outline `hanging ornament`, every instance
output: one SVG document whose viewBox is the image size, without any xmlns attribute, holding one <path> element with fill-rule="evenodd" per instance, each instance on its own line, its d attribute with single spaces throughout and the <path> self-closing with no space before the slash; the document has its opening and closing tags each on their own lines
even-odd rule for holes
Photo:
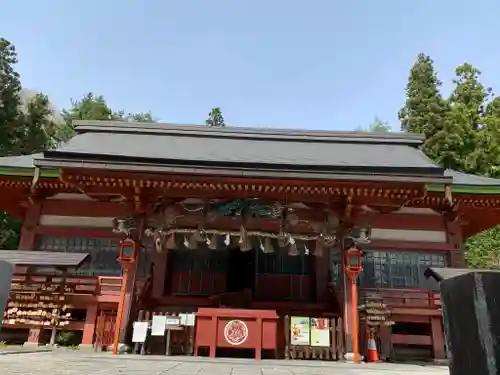
<svg viewBox="0 0 500 375">
<path fill-rule="evenodd" d="M 317 238 L 316 242 L 315 247 L 313 254 L 313 255 L 318 257 L 322 257 L 323 254 L 324 244 L 323 236 L 321 235 Z"/>
<path fill-rule="evenodd" d="M 289 256 L 296 256 L 300 255 L 300 252 L 298 250 L 296 242 L 291 235 L 288 235 L 289 248 L 288 253 Z"/>
<path fill-rule="evenodd" d="M 217 250 L 218 246 L 218 238 L 216 234 L 214 234 L 211 238 L 207 239 L 206 243 L 207 243 L 208 248 L 212 250 Z"/>
<path fill-rule="evenodd" d="M 252 247 L 250 239 L 244 226 L 245 225 L 241 225 L 240 228 L 240 237 L 238 242 L 241 251 L 248 251 L 252 249 Z"/>
<path fill-rule="evenodd" d="M 183 243 L 186 248 L 190 250 L 195 250 L 197 247 L 197 242 L 195 236 L 185 236 L 184 241 Z"/>
<path fill-rule="evenodd" d="M 171 234 L 167 236 L 165 246 L 167 250 L 173 250 L 177 249 L 177 246 L 175 234 Z"/>
<path fill-rule="evenodd" d="M 273 244 L 272 239 L 268 237 L 266 237 L 264 241 L 264 248 L 263 252 L 269 254 L 274 253 L 275 251 Z"/>
<path fill-rule="evenodd" d="M 228 246 L 231 244 L 231 238 L 230 234 L 226 234 L 224 242 L 225 245 Z"/>
<path fill-rule="evenodd" d="M 200 242 L 205 242 L 206 240 L 205 235 L 203 230 L 196 230 L 194 233 L 193 237 L 195 241 Z"/>
</svg>

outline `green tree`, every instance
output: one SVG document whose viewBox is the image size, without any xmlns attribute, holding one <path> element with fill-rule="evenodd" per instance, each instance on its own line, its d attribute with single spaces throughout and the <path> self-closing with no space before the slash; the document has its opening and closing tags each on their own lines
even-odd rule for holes
<svg viewBox="0 0 500 375">
<path fill-rule="evenodd" d="M 208 117 L 205 122 L 206 125 L 211 127 L 213 126 L 226 127 L 225 122 L 220 108 L 219 107 L 215 107 L 209 112 Z"/>
<path fill-rule="evenodd" d="M 410 71 L 408 82 L 406 88 L 406 98 L 405 103 L 398 113 L 401 124 L 401 130 L 406 132 L 421 133 L 425 135 L 427 139 L 443 129 L 448 107 L 440 92 L 442 83 L 438 78 L 434 66 L 433 60 L 427 55 L 420 53 Z M 424 144 L 424 151 L 433 159 L 437 158 L 435 147 L 431 145 Z"/>
<path fill-rule="evenodd" d="M 407 87 L 407 98 L 404 106 L 399 113 L 402 130 L 425 134 L 424 152 L 439 165 L 462 172 L 493 176 L 500 176 L 500 99 L 493 97 L 492 90 L 480 82 L 481 71 L 468 63 L 456 67 L 456 76 L 453 82 L 453 89 L 448 99 L 443 99 L 439 91 L 441 84 L 438 79 L 431 58 L 421 53 L 411 70 Z M 476 268 L 500 268 L 500 228 L 496 227 L 472 237 L 466 241 L 466 259 L 469 266 Z"/>
<path fill-rule="evenodd" d="M 468 266 L 472 268 L 487 269 L 500 269 L 500 227 L 497 226 L 476 235 L 470 238 L 466 241 L 466 247 L 465 258 Z"/>
<path fill-rule="evenodd" d="M 364 132 L 381 133 L 386 133 L 391 131 L 391 128 L 388 122 L 384 120 L 382 120 L 378 117 L 375 117 L 372 123 L 367 126 L 369 127 L 363 128 L 364 127 L 359 127 L 354 130 Z"/>
<path fill-rule="evenodd" d="M 15 68 L 18 61 L 14 45 L 4 38 L 0 38 L 0 156 L 12 156 L 35 153 L 53 146 L 60 140 L 56 137 L 58 125 L 54 120 L 53 112 L 46 95 L 40 93 L 22 100 L 22 87 L 19 75 Z M 6 212 L 0 212 L 0 248 L 12 249 L 18 246 L 19 234 L 20 223 L 10 218 Z"/>
<path fill-rule="evenodd" d="M 92 92 L 85 94 L 80 100 L 71 100 L 71 107 L 68 109 L 63 109 L 62 116 L 66 125 L 63 130 L 64 134 L 60 134 L 60 138 L 66 141 L 74 135 L 74 128 L 72 122 L 76 120 L 121 121 L 150 122 L 155 122 L 151 113 L 150 112 L 138 113 L 131 113 L 125 114 L 124 110 L 115 111 L 110 108 L 102 95 L 95 96 Z"/>
</svg>

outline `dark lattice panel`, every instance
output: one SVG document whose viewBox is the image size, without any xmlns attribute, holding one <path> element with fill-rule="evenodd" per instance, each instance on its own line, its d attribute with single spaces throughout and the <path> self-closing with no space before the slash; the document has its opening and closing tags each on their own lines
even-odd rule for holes
<svg viewBox="0 0 500 375">
<path fill-rule="evenodd" d="M 165 281 L 165 289 L 168 293 L 177 294 L 200 295 L 209 295 L 225 292 L 225 275 L 227 267 L 227 252 L 223 250 L 209 250 L 205 244 L 200 243 L 195 251 L 187 249 L 183 246 L 176 250 L 169 250 L 167 266 L 169 267 L 168 276 Z"/>
<path fill-rule="evenodd" d="M 12 264 L 4 261 L 0 261 L 0 328 L 2 325 L 2 323 L 4 312 L 7 302 L 10 289 L 13 270 Z"/>
<path fill-rule="evenodd" d="M 447 258 L 445 253 L 383 251 L 371 250 L 365 250 L 363 258 L 363 271 L 360 276 L 360 286 L 368 288 L 390 288 L 413 289 L 426 289 L 437 290 L 440 286 L 432 279 L 427 279 L 424 275 L 425 270 L 429 267 L 447 267 Z"/>
<path fill-rule="evenodd" d="M 308 275 L 311 271 L 311 267 L 313 267 L 313 263 L 314 257 L 310 254 L 306 254 L 303 252 L 296 256 L 292 256 L 288 255 L 288 249 L 278 247 L 276 242 L 274 245 L 275 253 L 264 253 L 261 251 L 256 251 L 257 263 L 257 274 L 267 275 L 268 274 L 293 275 Z"/>
<path fill-rule="evenodd" d="M 499 373 L 496 364 L 500 364 L 500 307 L 498 303 L 498 291 L 500 287 L 500 273 L 490 272 L 478 272 L 455 277 L 441 282 L 441 293 L 443 313 L 451 375 L 491 375 Z"/>
<path fill-rule="evenodd" d="M 73 237 L 39 236 L 37 240 L 36 250 L 59 252 L 90 253 L 90 261 L 82 266 L 79 270 L 75 271 L 75 274 L 89 276 L 121 276 L 122 268 L 117 261 L 119 254 L 119 240 L 115 239 L 105 238 Z"/>
</svg>

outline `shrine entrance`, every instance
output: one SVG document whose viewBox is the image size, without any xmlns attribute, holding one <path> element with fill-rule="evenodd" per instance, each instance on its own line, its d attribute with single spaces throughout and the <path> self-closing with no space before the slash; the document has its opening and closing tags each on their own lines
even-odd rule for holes
<svg viewBox="0 0 500 375">
<path fill-rule="evenodd" d="M 227 249 L 228 255 L 226 281 L 226 288 L 227 292 L 240 292 L 246 289 L 252 290 L 252 296 L 254 295 L 256 267 L 256 259 L 255 248 L 247 251 L 242 251 L 237 247 Z"/>
</svg>

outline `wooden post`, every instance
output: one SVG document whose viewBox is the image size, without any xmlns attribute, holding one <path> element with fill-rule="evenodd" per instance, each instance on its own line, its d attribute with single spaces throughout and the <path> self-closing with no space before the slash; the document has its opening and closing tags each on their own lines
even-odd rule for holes
<svg viewBox="0 0 500 375">
<path fill-rule="evenodd" d="M 86 317 L 85 321 L 83 334 L 82 339 L 82 346 L 89 346 L 93 344 L 93 339 L 95 330 L 96 322 L 98 308 L 97 304 L 92 304 L 87 307 Z"/>
<path fill-rule="evenodd" d="M 442 317 L 438 316 L 432 316 L 431 319 L 431 334 L 433 350 L 434 359 L 438 360 L 446 358 L 445 349 L 444 337 L 442 325 Z"/>
<path fill-rule="evenodd" d="M 141 355 L 145 355 L 146 353 L 148 342 L 148 337 L 149 335 L 147 334 L 145 339 L 141 346 L 140 353 Z M 152 317 L 153 313 L 147 310 L 145 313 L 144 317 L 144 321 L 149 322 Z"/>
<path fill-rule="evenodd" d="M 286 359 L 290 359 L 290 318 L 287 314 L 287 316 L 285 316 L 284 324 L 285 344 L 285 349 L 284 358 Z"/>
</svg>

